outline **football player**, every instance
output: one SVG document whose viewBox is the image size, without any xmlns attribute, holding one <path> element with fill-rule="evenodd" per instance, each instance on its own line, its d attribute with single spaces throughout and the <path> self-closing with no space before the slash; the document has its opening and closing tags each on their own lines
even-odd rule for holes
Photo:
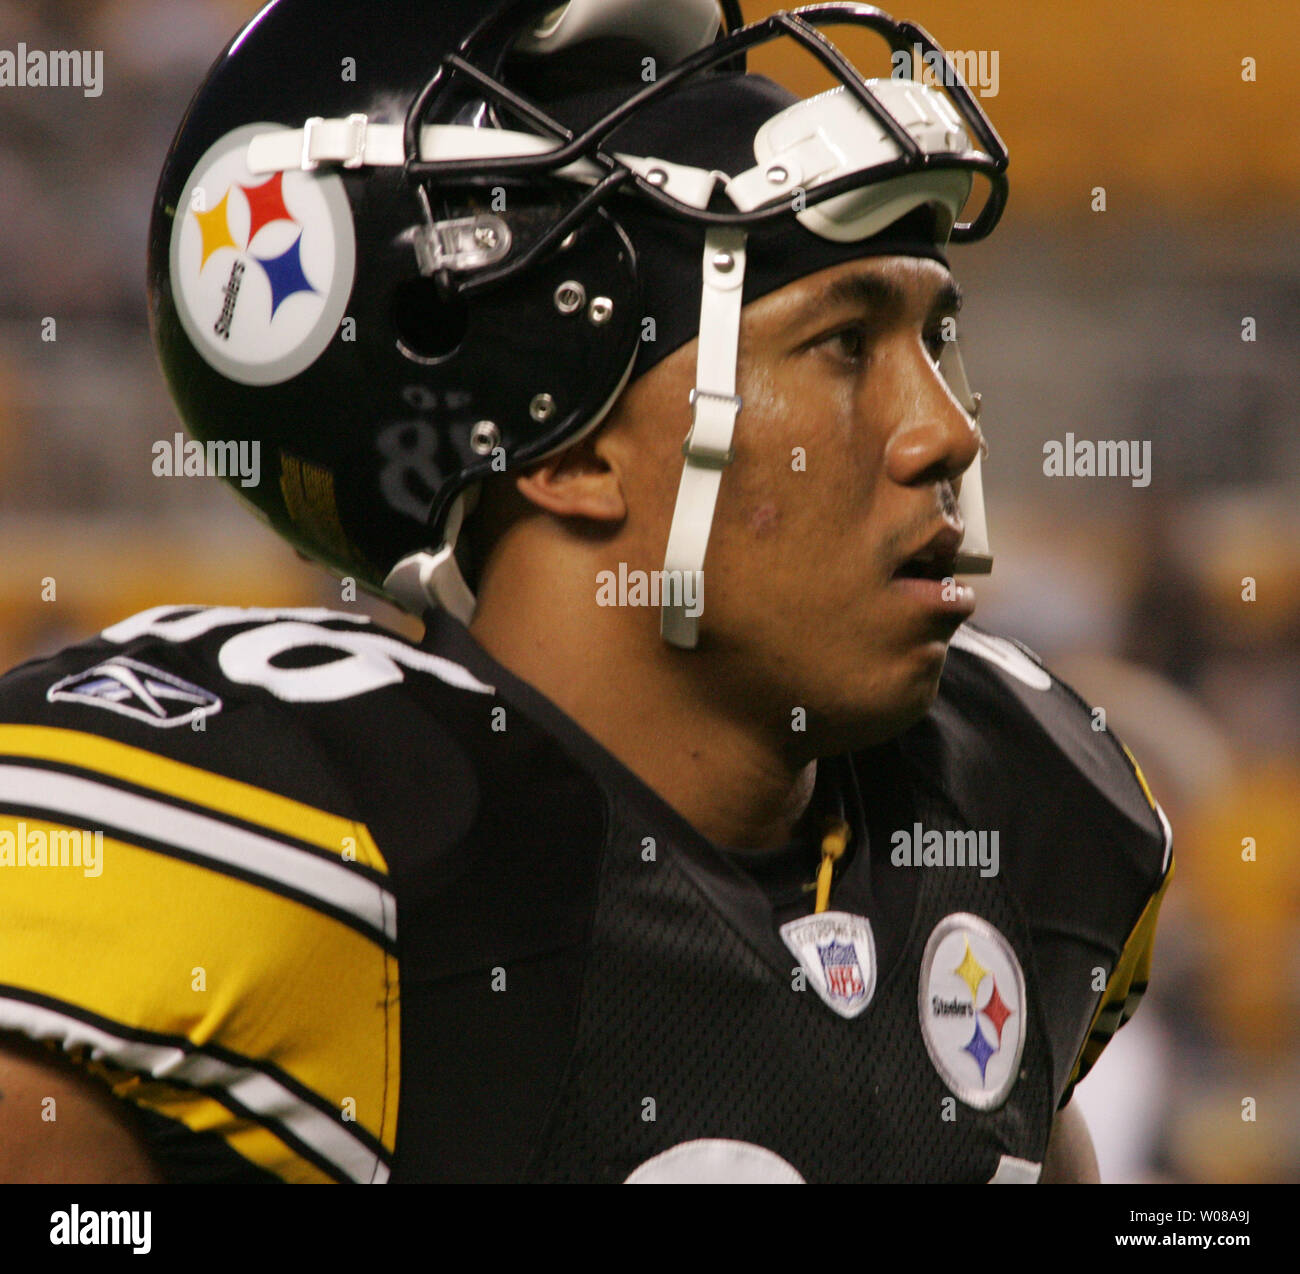
<svg viewBox="0 0 1300 1274">
<path fill-rule="evenodd" d="M 808 1181 L 1031 1182 L 1096 1176 L 1070 1092 L 1142 993 L 1170 857 L 1170 832 L 1132 757 L 1028 650 L 969 626 L 975 594 L 959 577 L 987 570 L 978 410 L 956 348 L 949 246 L 987 236 L 1005 203 L 1007 152 L 982 110 L 925 31 L 860 4 L 816 5 L 744 25 L 736 5 L 703 0 L 272 0 L 220 56 L 182 122 L 156 193 L 149 263 L 154 338 L 190 442 L 281 535 L 343 579 L 338 611 L 163 606 L 0 682 L 0 1171 L 5 1178 L 203 1181 Z M 746 54 L 773 41 L 818 60 L 836 86 L 804 100 L 747 70 Z M 427 621 L 419 645 L 386 632 L 346 605 L 360 583 Z M 880 44 L 880 74 L 857 69 L 834 40 L 847 31 Z"/>
</svg>

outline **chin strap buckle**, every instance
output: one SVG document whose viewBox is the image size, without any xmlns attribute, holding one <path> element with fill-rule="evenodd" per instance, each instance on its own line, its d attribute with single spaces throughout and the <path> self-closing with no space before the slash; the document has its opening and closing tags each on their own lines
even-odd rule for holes
<svg viewBox="0 0 1300 1274">
<path fill-rule="evenodd" d="M 302 171 L 314 171 L 322 162 L 337 163 L 348 169 L 359 169 L 366 161 L 366 140 L 369 121 L 367 114 L 352 114 L 343 119 L 326 120 L 319 116 L 307 118 L 303 126 L 299 166 Z"/>
<path fill-rule="evenodd" d="M 715 392 L 697 387 L 690 390 L 689 403 L 693 409 L 693 425 L 682 445 L 682 454 L 689 461 L 701 466 L 722 469 L 734 460 L 734 448 L 730 443 L 736 419 L 744 404 L 739 395 Z"/>
</svg>

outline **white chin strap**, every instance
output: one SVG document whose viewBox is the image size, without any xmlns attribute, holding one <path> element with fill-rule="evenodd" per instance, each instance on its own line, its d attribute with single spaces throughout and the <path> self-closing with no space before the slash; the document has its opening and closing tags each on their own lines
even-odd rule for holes
<svg viewBox="0 0 1300 1274">
<path fill-rule="evenodd" d="M 684 649 L 696 648 L 703 597 L 703 568 L 723 471 L 733 460 L 732 438 L 742 400 L 736 395 L 736 372 L 746 257 L 746 233 L 735 229 L 713 228 L 706 235 L 702 269 L 703 279 L 695 387 L 690 396 L 694 420 L 681 449 L 685 458 L 665 556 L 661 634 L 666 642 Z M 695 605 L 687 607 L 686 598 L 695 598 Z"/>
<path fill-rule="evenodd" d="M 465 624 L 469 624 L 475 609 L 475 598 L 465 581 L 455 557 L 455 550 L 465 514 L 467 493 L 462 493 L 451 503 L 442 546 L 435 552 L 421 551 L 408 555 L 396 563 L 384 582 L 384 588 L 409 614 L 422 615 L 431 604 L 442 608 Z"/>
</svg>

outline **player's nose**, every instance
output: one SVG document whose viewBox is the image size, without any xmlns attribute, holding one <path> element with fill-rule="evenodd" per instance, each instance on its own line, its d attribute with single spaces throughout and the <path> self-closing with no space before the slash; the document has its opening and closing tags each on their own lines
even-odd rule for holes
<svg viewBox="0 0 1300 1274">
<path fill-rule="evenodd" d="M 910 486 L 946 481 L 956 483 L 979 454 L 981 437 L 978 427 L 952 394 L 939 370 L 920 343 L 905 359 L 898 387 L 901 411 L 886 448 L 886 468 L 890 478 L 901 485 Z"/>
</svg>

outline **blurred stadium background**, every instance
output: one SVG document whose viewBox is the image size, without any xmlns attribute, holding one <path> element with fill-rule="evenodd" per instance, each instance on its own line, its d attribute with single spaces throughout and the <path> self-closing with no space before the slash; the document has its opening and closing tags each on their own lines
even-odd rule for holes
<svg viewBox="0 0 1300 1274">
<path fill-rule="evenodd" d="M 949 48 L 997 53 L 997 93 L 982 100 L 1012 151 L 1010 208 L 993 240 L 952 254 L 969 299 L 962 319 L 966 364 L 984 399 L 991 454 L 985 469 L 998 571 L 980 590 L 979 622 L 1029 643 L 1096 705 L 1140 758 L 1175 827 L 1178 876 L 1164 911 L 1150 996 L 1080 1090 L 1108 1181 L 1292 1182 L 1300 1177 L 1300 587 L 1300 436 L 1295 428 L 1300 385 L 1300 133 L 1300 10 L 1263 0 L 1025 6 L 1018 0 L 918 0 L 893 10 L 926 26 Z M 0 668 L 54 649 L 143 607 L 168 602 L 338 606 L 337 584 L 300 561 L 214 481 L 153 478 L 150 446 L 177 428 L 149 343 L 143 285 L 146 229 L 154 183 L 175 126 L 207 65 L 257 4 L 232 0 L 0 0 L 0 48 L 103 49 L 105 91 L 0 89 Z M 1044 477 L 1043 442 L 1075 437 L 1151 441 L 1151 484 Z M 796 86 L 817 87 L 805 67 L 765 59 L 759 67 Z M 413 631 L 392 609 L 371 605 L 385 623 Z M 750 19 L 781 6 L 745 0 Z M 45 317 L 57 319 L 57 341 L 40 339 Z M 1244 837 L 1254 837 L 1258 861 L 1242 862 Z M 1106 212 L 1092 211 L 1094 187 L 1106 188 Z M 1256 58 L 1256 81 L 1244 80 L 1242 58 Z M 1256 320 L 1257 340 L 1242 340 L 1244 318 Z M 1244 578 L 1256 580 L 1257 600 L 1242 600 Z M 1256 1100 L 1256 1121 L 1242 1120 L 1243 1099 Z M 56 580 L 56 601 L 42 600 L 44 579 Z"/>
</svg>

